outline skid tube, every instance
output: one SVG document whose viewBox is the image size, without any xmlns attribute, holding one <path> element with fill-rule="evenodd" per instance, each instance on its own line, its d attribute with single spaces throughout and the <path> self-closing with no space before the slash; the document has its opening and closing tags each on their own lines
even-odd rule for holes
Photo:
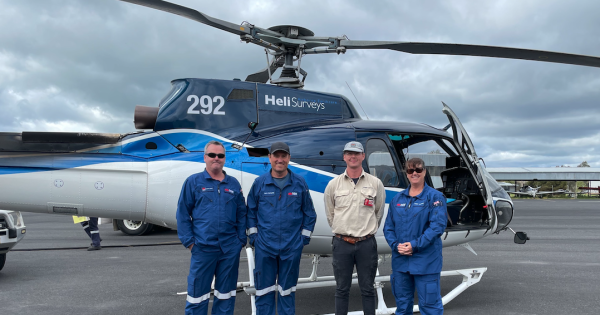
<svg viewBox="0 0 600 315">
<path fill-rule="evenodd" d="M 450 276 L 463 276 L 462 282 L 454 289 L 441 298 L 444 306 L 451 301 L 471 286 L 479 282 L 484 273 L 488 270 L 485 266 L 480 268 L 443 271 L 441 273 L 441 277 Z M 311 275 L 306 278 L 299 278 L 296 289 L 302 289 L 333 286 L 337 285 L 333 276 L 327 276 L 317 277 L 317 269 L 319 262 L 320 255 L 313 255 L 312 262 L 313 266 Z M 251 305 L 252 315 L 256 315 L 255 297 L 256 291 L 253 271 L 255 266 L 253 249 L 247 246 L 246 250 L 250 281 L 246 282 L 238 282 L 237 287 L 237 291 L 244 290 L 251 298 Z M 384 301 L 382 289 L 384 286 L 383 282 L 390 282 L 390 276 L 380 276 L 378 268 L 374 285 L 377 293 L 378 301 L 378 306 L 376 310 L 377 315 L 395 314 L 396 308 L 388 308 Z M 357 274 L 353 273 L 352 284 L 358 284 Z M 354 315 L 363 314 L 362 310 L 347 313 Z M 418 304 L 413 306 L 413 312 L 419 312 Z M 380 255 L 379 262 L 380 264 L 384 257 Z"/>
</svg>

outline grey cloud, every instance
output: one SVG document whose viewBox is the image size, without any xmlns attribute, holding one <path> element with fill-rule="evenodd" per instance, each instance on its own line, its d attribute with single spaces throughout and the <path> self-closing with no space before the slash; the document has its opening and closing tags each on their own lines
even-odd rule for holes
<svg viewBox="0 0 600 315">
<path fill-rule="evenodd" d="M 240 43 L 237 37 L 178 16 L 114 0 L 80 1 L 73 0 L 17 1 L 0 0 L 0 87 L 1 131 L 18 131 L 25 122 L 52 127 L 50 123 L 81 124 L 102 132 L 127 132 L 133 130 L 132 119 L 134 105 L 155 105 L 169 89 L 171 80 L 188 77 L 225 79 L 240 78 L 265 67 L 265 52 L 259 47 Z M 344 94 L 356 103 L 345 82 L 351 86 L 370 118 L 419 122 L 441 127 L 448 123 L 441 111 L 442 100 L 455 110 L 471 134 L 480 154 L 496 166 L 578 164 L 583 156 L 593 165 L 600 155 L 589 138 L 599 134 L 596 120 L 600 115 L 600 69 L 535 62 L 474 57 L 413 55 L 387 51 L 349 51 L 344 55 L 305 56 L 301 66 L 308 71 L 307 89 Z M 445 42 L 516 47 L 594 55 L 600 51 L 600 39 L 596 33 L 600 26 L 600 1 L 581 1 L 576 4 L 559 1 L 491 2 L 456 1 L 439 3 L 406 1 L 384 1 L 377 4 L 361 1 L 298 2 L 264 1 L 215 2 L 190 0 L 172 0 L 177 3 L 234 23 L 245 21 L 264 27 L 283 24 L 299 25 L 310 29 L 320 36 L 347 36 L 353 39 Z M 90 114 L 104 111 L 104 120 Z"/>
</svg>

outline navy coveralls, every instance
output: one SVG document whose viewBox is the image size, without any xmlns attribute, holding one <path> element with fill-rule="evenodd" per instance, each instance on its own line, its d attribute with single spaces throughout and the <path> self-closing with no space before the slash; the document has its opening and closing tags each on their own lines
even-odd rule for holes
<svg viewBox="0 0 600 315">
<path fill-rule="evenodd" d="M 240 252 L 247 239 L 245 233 L 247 210 L 239 182 L 235 178 L 225 174 L 225 178 L 221 181 L 212 179 L 206 171 L 189 176 L 184 183 L 178 203 L 177 216 L 178 235 L 184 247 L 188 247 L 193 244 L 188 282 L 188 293 L 185 314 L 207 314 L 212 280 L 215 276 L 214 299 L 211 314 L 233 314 L 235 301 Z"/>
<path fill-rule="evenodd" d="M 419 296 L 419 310 L 424 315 L 444 313 L 440 290 L 440 275 L 443 263 L 441 238 L 446 226 L 446 199 L 442 193 L 425 184 L 423 191 L 418 195 L 414 197 L 409 196 L 410 186 L 405 190 L 397 194 L 391 201 L 384 227 L 384 234 L 387 241 L 392 250 L 392 268 L 391 283 L 397 306 L 396 314 L 412 314 L 415 285 Z M 412 256 L 399 254 L 397 250 L 398 244 L 410 242 L 413 250 Z"/>
<path fill-rule="evenodd" d="M 282 190 L 274 183 L 270 171 L 255 180 L 248 196 L 248 232 L 251 243 L 255 246 L 255 266 L 254 275 L 256 291 L 256 307 L 258 315 L 275 315 L 275 291 L 279 292 L 277 303 L 277 311 L 279 315 L 295 314 L 295 296 L 296 286 L 299 274 L 299 265 L 303 246 L 308 244 L 316 221 L 316 214 L 307 184 L 303 178 L 293 173 L 288 169 L 290 175 L 289 180 Z"/>
<path fill-rule="evenodd" d="M 99 247 L 101 242 L 101 239 L 99 234 L 98 221 L 98 217 L 91 217 L 90 216 L 89 221 L 84 221 L 80 223 L 82 226 L 87 235 L 89 236 L 92 241 L 91 246 L 95 247 Z"/>
</svg>

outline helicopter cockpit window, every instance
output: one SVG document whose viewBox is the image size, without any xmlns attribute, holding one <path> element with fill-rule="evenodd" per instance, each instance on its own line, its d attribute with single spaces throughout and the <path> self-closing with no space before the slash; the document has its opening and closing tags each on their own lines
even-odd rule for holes
<svg viewBox="0 0 600 315">
<path fill-rule="evenodd" d="M 401 150 L 405 161 L 415 157 L 421 158 L 425 162 L 427 171 L 431 179 L 434 188 L 439 188 L 443 187 L 443 182 L 440 176 L 441 172 L 447 168 L 447 157 L 457 157 L 456 150 L 453 145 L 449 140 L 437 137 L 422 135 L 391 135 L 389 136 L 397 150 Z"/>
<path fill-rule="evenodd" d="M 382 139 L 372 139 L 367 142 L 366 149 L 366 158 L 369 171 L 370 174 L 379 178 L 385 187 L 397 187 L 399 180 L 392 157 L 386 144 Z"/>
</svg>

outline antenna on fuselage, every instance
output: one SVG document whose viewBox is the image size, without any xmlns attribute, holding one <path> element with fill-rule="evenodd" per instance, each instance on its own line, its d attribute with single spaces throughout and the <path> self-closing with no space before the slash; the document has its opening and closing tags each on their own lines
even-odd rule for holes
<svg viewBox="0 0 600 315">
<path fill-rule="evenodd" d="M 243 147 L 258 125 L 258 122 L 249 122 L 248 125 L 249 130 L 250 128 L 250 132 L 244 141 L 241 145 L 234 143 L 230 146 L 232 147 L 238 150 L 238 151 L 242 149 Z"/>
<path fill-rule="evenodd" d="M 355 98 L 357 102 L 361 108 L 362 111 L 364 112 L 367 119 L 368 120 L 370 120 L 366 112 L 362 106 L 358 99 L 349 85 L 347 81 L 345 81 L 345 82 L 353 95 Z"/>
</svg>

